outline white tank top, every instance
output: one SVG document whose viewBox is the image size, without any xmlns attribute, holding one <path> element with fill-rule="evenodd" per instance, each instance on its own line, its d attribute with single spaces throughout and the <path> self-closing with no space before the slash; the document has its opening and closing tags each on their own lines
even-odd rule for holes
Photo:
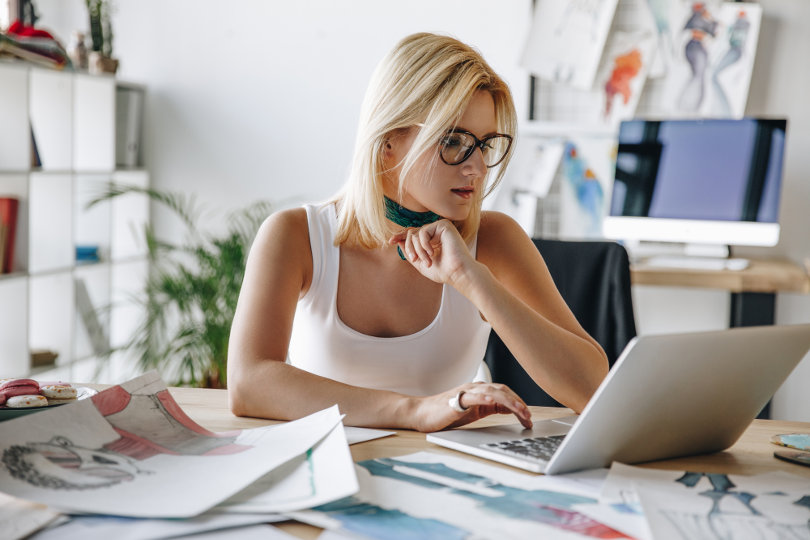
<svg viewBox="0 0 810 540">
<path fill-rule="evenodd" d="M 410 395 L 431 395 L 475 379 L 482 364 L 491 326 L 482 320 L 476 307 L 451 286 L 443 285 L 440 309 L 435 318 L 428 326 L 413 334 L 399 337 L 377 337 L 363 334 L 349 327 L 340 320 L 336 308 L 340 248 L 333 245 L 337 224 L 335 204 L 306 205 L 309 232 L 313 263 L 313 278 L 309 289 L 297 306 L 289 348 L 289 362 L 294 366 L 331 379 L 357 386 L 394 391 Z"/>
</svg>

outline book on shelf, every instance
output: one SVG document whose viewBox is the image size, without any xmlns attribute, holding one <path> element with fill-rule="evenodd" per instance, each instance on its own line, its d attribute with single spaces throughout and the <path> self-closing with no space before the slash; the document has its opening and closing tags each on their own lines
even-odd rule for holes
<svg viewBox="0 0 810 540">
<path fill-rule="evenodd" d="M 144 89 L 124 86 L 117 86 L 116 94 L 116 165 L 126 167 L 137 167 L 140 163 L 140 145 L 144 99 Z"/>
<path fill-rule="evenodd" d="M 0 56 L 6 56 L 21 59 L 42 66 L 57 69 L 61 69 L 69 65 L 69 59 L 66 53 L 59 43 L 53 39 L 42 37 L 21 37 L 0 33 Z"/>
<path fill-rule="evenodd" d="M 14 269 L 14 255 L 16 231 L 16 226 L 19 204 L 19 199 L 11 197 L 0 197 L 0 243 L 3 247 L 0 251 L 0 258 L 2 262 L 0 266 L 0 273 L 11 273 Z"/>
</svg>

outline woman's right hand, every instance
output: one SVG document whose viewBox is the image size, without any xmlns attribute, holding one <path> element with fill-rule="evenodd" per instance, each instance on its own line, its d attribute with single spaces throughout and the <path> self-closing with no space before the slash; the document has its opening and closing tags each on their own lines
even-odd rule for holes
<svg viewBox="0 0 810 540">
<path fill-rule="evenodd" d="M 526 430 L 532 427 L 531 413 L 523 400 L 512 390 L 504 384 L 477 382 L 461 385 L 444 393 L 417 398 L 414 429 L 423 432 L 433 432 L 465 425 L 493 414 L 514 414 Z M 451 407 L 450 400 L 462 392 L 459 403 L 467 411 L 459 412 Z"/>
</svg>

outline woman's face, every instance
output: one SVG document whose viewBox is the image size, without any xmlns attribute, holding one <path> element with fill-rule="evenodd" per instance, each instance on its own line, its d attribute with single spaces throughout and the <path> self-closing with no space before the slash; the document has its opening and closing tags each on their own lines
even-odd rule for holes
<svg viewBox="0 0 810 540">
<path fill-rule="evenodd" d="M 438 140 L 434 148 L 422 154 L 405 177 L 401 178 L 399 165 L 411 147 L 419 129 L 414 127 L 390 139 L 385 151 L 386 165 L 394 168 L 385 178 L 384 191 L 386 195 L 412 211 L 431 211 L 445 218 L 456 221 L 466 219 L 474 205 L 481 199 L 485 176 L 487 171 L 481 151 L 478 147 L 468 159 L 457 165 L 447 165 L 438 156 Z M 497 132 L 495 105 L 492 95 L 485 91 L 476 91 L 456 127 L 470 132 L 480 139 Z M 399 186 L 400 181 L 403 186 L 401 200 Z"/>
</svg>

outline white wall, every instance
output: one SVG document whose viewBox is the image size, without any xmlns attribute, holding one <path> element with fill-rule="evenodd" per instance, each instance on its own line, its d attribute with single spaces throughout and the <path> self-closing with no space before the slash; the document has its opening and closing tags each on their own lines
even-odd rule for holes
<svg viewBox="0 0 810 540">
<path fill-rule="evenodd" d="M 460 0 L 395 2 L 374 0 L 243 0 L 237 3 L 206 0 L 116 0 L 114 53 L 121 58 L 120 77 L 148 85 L 144 156 L 157 188 L 195 192 L 201 201 L 217 207 L 235 208 L 261 197 L 277 201 L 328 198 L 342 185 L 353 145 L 357 116 L 364 90 L 374 66 L 401 37 L 416 31 L 437 31 L 451 34 L 477 47 L 510 84 L 524 116 L 528 101 L 528 74 L 516 66 L 530 15 L 530 0 L 502 2 Z M 66 13 L 65 0 L 50 0 L 39 5 L 46 15 L 49 3 L 57 4 L 60 17 L 53 22 L 77 19 Z M 80 14 L 85 2 L 78 1 Z"/>
<path fill-rule="evenodd" d="M 407 0 L 242 0 L 234 3 L 209 0 L 117 0 L 115 53 L 121 60 L 120 77 L 148 85 L 145 157 L 156 187 L 193 193 L 209 207 L 233 209 L 261 197 L 285 203 L 327 198 L 341 185 L 348 165 L 360 101 L 373 66 L 400 37 L 415 31 L 443 31 L 475 45 L 511 84 L 521 115 L 525 118 L 529 77 L 517 64 L 529 23 L 531 0 Z M 785 256 L 799 262 L 810 255 L 810 181 L 810 76 L 805 57 L 810 51 L 810 3 L 806 0 L 763 0 L 764 16 L 747 113 L 790 118 L 782 214 L 782 242 L 773 249 L 738 251 L 744 255 Z M 636 288 L 640 329 L 643 333 L 724 327 L 728 319 L 728 296 L 720 291 Z M 803 391 L 810 382 L 810 358 L 806 358 L 774 400 L 774 417 L 810 421 L 810 392 Z M 37 0 L 44 26 L 52 27 L 66 42 L 73 29 L 87 27 L 83 0 Z M 810 322 L 810 296 L 780 294 L 777 301 L 777 324 Z M 172 224 L 156 216 L 158 229 L 171 232 Z"/>
</svg>

